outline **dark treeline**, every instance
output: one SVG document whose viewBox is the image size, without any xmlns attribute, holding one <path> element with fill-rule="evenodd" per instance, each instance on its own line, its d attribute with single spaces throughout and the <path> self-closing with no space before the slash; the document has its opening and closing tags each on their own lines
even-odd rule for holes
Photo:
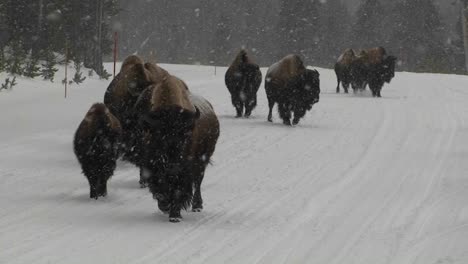
<svg viewBox="0 0 468 264">
<path fill-rule="evenodd" d="M 355 12 L 351 13 L 342 0 L 274 0 L 262 1 L 240 0 L 236 1 L 222 0 L 136 0 L 132 1 L 120 1 L 121 12 L 116 19 L 122 24 L 121 40 L 121 55 L 127 55 L 135 52 L 144 55 L 153 54 L 159 62 L 178 63 L 192 63 L 228 65 L 241 46 L 247 48 L 260 65 L 267 66 L 288 53 L 295 53 L 301 55 L 309 65 L 332 67 L 337 58 L 344 49 L 352 47 L 356 49 L 383 46 L 391 53 L 399 57 L 398 70 L 444 72 L 463 72 L 464 68 L 461 30 L 449 29 L 440 17 L 439 10 L 432 0 L 397 0 L 393 1 L 371 0 L 361 0 Z M 458 32 L 455 36 L 451 32 Z"/>
<path fill-rule="evenodd" d="M 268 66 L 290 52 L 300 55 L 307 64 L 331 68 L 342 51 L 347 48 L 361 49 L 382 46 L 399 58 L 397 70 L 459 73 L 464 71 L 464 56 L 461 23 L 455 26 L 446 22 L 433 0 L 359 0 L 359 4 L 351 12 L 349 3 L 342 0 L 136 0 L 129 1 L 118 0 L 1 0 L 0 5 L 0 71 L 5 70 L 18 74 L 33 75 L 28 73 L 38 71 L 44 76 L 53 75 L 55 63 L 68 46 L 70 60 L 93 69 L 100 75 L 106 75 L 102 67 L 102 59 L 111 61 L 112 41 L 112 31 L 119 31 L 119 58 L 135 53 L 161 62 L 228 66 L 240 48 L 246 48 L 259 65 Z M 460 14 L 453 14 L 459 18 Z"/>
<path fill-rule="evenodd" d="M 0 70 L 5 70 L 15 74 L 24 75 L 32 77 L 41 75 L 46 79 L 53 79 L 56 70 L 55 65 L 64 61 L 66 57 L 74 62 L 78 70 L 83 65 L 94 70 L 99 75 L 103 77 L 107 75 L 102 66 L 103 55 L 111 52 L 112 37 L 111 18 L 118 12 L 116 0 L 88 0 L 80 1 L 58 0 L 1 0 L 0 5 Z M 75 75 L 77 82 L 84 78 Z"/>
</svg>

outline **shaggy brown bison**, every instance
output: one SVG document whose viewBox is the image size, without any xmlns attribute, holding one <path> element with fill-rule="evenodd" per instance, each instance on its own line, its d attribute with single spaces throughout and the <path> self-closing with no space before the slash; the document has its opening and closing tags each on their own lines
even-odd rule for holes
<svg viewBox="0 0 468 264">
<path fill-rule="evenodd" d="M 236 57 L 228 69 L 225 75 L 225 83 L 231 95 L 231 100 L 233 105 L 236 109 L 237 117 L 243 117 L 241 116 L 250 117 L 252 110 L 257 106 L 257 92 L 260 86 L 262 79 L 262 74 L 258 65 L 252 62 L 245 50 L 241 50 Z M 244 112 L 245 107 L 245 114 Z"/>
<path fill-rule="evenodd" d="M 397 58 L 386 54 L 386 50 L 382 47 L 378 47 L 365 50 L 353 61 L 351 69 L 352 85 L 354 90 L 364 90 L 366 85 L 368 84 L 373 96 L 376 97 L 381 97 L 381 90 L 385 82 L 390 83 L 395 74 L 395 65 Z"/>
<path fill-rule="evenodd" d="M 133 110 L 138 97 L 145 88 L 162 80 L 163 76 L 168 75 L 167 71 L 156 65 L 151 63 L 144 63 L 142 59 L 135 55 L 131 55 L 124 60 L 120 71 L 107 88 L 104 98 L 104 103 L 110 110 L 120 121 L 122 125 L 123 132 L 121 150 L 124 159 L 138 165 L 139 160 L 138 141 L 141 135 L 138 135 L 137 124 L 138 117 Z"/>
<path fill-rule="evenodd" d="M 340 82 L 342 85 L 345 93 L 348 93 L 348 89 L 352 79 L 351 76 L 351 66 L 356 57 L 355 52 L 351 49 L 346 49 L 341 56 L 340 56 L 335 64 L 334 69 L 336 74 L 337 80 L 337 84 L 336 93 L 340 93 Z"/>
<path fill-rule="evenodd" d="M 268 121 L 272 122 L 272 110 L 275 103 L 278 103 L 278 111 L 280 116 L 283 120 L 283 124 L 291 125 L 291 112 L 294 113 L 293 125 L 297 125 L 299 121 L 312 106 L 319 101 L 320 87 L 319 73 L 315 70 L 306 69 L 301 59 L 296 55 L 288 55 L 278 62 L 270 66 L 266 75 L 265 88 L 268 100 L 269 108 Z"/>
<path fill-rule="evenodd" d="M 121 128 L 120 123 L 103 103 L 96 103 L 88 111 L 84 119 L 80 124 L 74 136 L 74 151 L 83 171 L 89 182 L 90 188 L 90 198 L 98 199 L 98 197 L 107 195 L 107 180 L 112 176 L 116 166 L 116 161 L 118 157 L 118 151 L 117 147 L 121 134 Z"/>
<path fill-rule="evenodd" d="M 145 91 L 142 95 L 136 107 L 141 111 L 148 111 L 139 119 L 144 132 L 144 139 L 142 147 L 142 167 L 143 175 L 148 182 L 150 191 L 158 202 L 159 209 L 164 212 L 169 212 L 169 221 L 178 223 L 181 219 L 180 209 L 186 209 L 192 204 L 192 211 L 199 211 L 203 208 L 200 188 L 206 168 L 214 151 L 219 134 L 219 122 L 211 104 L 203 98 L 192 95 L 183 81 L 173 76 L 167 76 L 164 81 Z"/>
</svg>

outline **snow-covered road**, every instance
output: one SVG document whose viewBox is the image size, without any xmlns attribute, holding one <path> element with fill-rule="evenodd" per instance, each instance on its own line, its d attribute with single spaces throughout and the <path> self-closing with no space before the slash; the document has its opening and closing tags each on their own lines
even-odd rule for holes
<svg viewBox="0 0 468 264">
<path fill-rule="evenodd" d="M 95 201 L 88 198 L 89 186 L 72 151 L 72 140 L 75 129 L 93 102 L 102 101 L 108 81 L 88 80 L 80 86 L 72 86 L 67 99 L 63 99 L 63 87 L 58 83 L 20 79 L 12 92 L 0 92 L 0 263 L 228 263 L 407 264 L 468 264 L 468 76 L 397 73 L 391 84 L 384 86 L 381 99 L 372 98 L 369 91 L 362 94 L 335 94 L 336 81 L 333 71 L 319 68 L 322 92 L 320 101 L 295 128 L 283 126 L 275 110 L 273 124 L 266 121 L 268 110 L 263 84 L 258 92 L 259 104 L 250 119 L 236 119 L 224 81 L 225 68 L 218 68 L 216 77 L 213 67 L 173 65 L 162 65 L 169 71 L 185 80 L 192 91 L 204 96 L 212 102 L 221 121 L 221 134 L 213 159 L 213 165 L 208 167 L 202 187 L 205 209 L 202 213 L 182 212 L 183 222 L 177 224 L 169 223 L 166 215 L 160 213 L 148 190 L 138 188 L 138 169 L 121 161 L 109 185 L 109 197 Z"/>
</svg>

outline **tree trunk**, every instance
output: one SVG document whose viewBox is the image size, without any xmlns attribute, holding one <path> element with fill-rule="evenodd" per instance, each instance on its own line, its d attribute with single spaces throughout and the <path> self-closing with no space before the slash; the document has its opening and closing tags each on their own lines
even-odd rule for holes
<svg viewBox="0 0 468 264">
<path fill-rule="evenodd" d="M 461 19 L 462 17 L 463 36 L 464 41 L 465 59 L 465 69 L 468 74 L 468 0 L 462 0 L 462 6 L 461 11 L 462 9 L 462 14 Z"/>
<path fill-rule="evenodd" d="M 96 14 L 96 35 L 95 50 L 94 63 L 93 68 L 99 76 L 102 76 L 103 72 L 102 51 L 101 52 L 102 40 L 102 27 L 103 9 L 103 5 L 102 0 L 98 0 L 96 3 L 97 7 Z"/>
</svg>

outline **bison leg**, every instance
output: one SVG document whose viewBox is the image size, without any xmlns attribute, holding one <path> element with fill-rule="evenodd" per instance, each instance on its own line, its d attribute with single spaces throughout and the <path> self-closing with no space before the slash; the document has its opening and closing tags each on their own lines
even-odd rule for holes
<svg viewBox="0 0 468 264">
<path fill-rule="evenodd" d="M 99 179 L 99 183 L 97 189 L 97 195 L 101 197 L 103 197 L 107 196 L 107 180 L 105 179 Z"/>
<path fill-rule="evenodd" d="M 203 207 L 203 202 L 201 194 L 201 184 L 203 180 L 204 176 L 204 172 L 206 167 L 202 164 L 195 166 L 194 171 L 194 176 L 193 174 L 194 180 L 194 190 L 195 188 L 194 195 L 192 201 L 192 211 L 194 212 L 198 212 L 202 211 Z"/>
<path fill-rule="evenodd" d="M 241 98 L 240 94 L 234 93 L 232 96 L 232 103 L 235 108 L 236 108 L 236 116 L 237 118 L 242 117 L 244 108 L 244 104 Z"/>
<path fill-rule="evenodd" d="M 148 180 L 147 180 L 149 176 L 147 171 L 145 171 L 141 166 L 140 168 L 140 181 L 139 179 L 140 188 L 144 188 L 148 187 Z"/>
<path fill-rule="evenodd" d="M 180 213 L 180 209 L 176 210 L 178 209 L 171 209 L 169 213 L 169 221 L 173 223 L 177 223 L 181 221 L 182 219 L 182 217 Z"/>
<path fill-rule="evenodd" d="M 267 120 L 270 122 L 272 122 L 272 110 L 274 106 L 275 102 L 275 101 L 269 98 L 268 97 L 269 112 Z"/>
<path fill-rule="evenodd" d="M 87 177 L 88 179 L 89 184 L 90 188 L 90 197 L 91 199 L 95 199 L 97 200 L 99 196 L 98 193 L 98 182 L 96 177 Z"/>
<path fill-rule="evenodd" d="M 290 126 L 291 124 L 291 120 L 290 122 L 291 116 L 291 111 L 286 104 L 283 103 L 278 105 L 278 109 L 280 117 L 283 119 L 283 124 L 288 125 Z"/>
<path fill-rule="evenodd" d="M 349 85 L 349 83 L 347 83 L 343 82 L 343 88 L 345 93 L 348 93 Z"/>
<path fill-rule="evenodd" d="M 253 95 L 246 105 L 245 107 L 245 111 L 244 116 L 249 118 L 253 110 L 256 106 L 257 104 L 257 100 L 256 95 Z"/>
<path fill-rule="evenodd" d="M 337 77 L 337 83 L 338 81 L 336 89 L 336 93 L 340 93 L 340 82 L 341 82 L 338 76 Z"/>
</svg>

